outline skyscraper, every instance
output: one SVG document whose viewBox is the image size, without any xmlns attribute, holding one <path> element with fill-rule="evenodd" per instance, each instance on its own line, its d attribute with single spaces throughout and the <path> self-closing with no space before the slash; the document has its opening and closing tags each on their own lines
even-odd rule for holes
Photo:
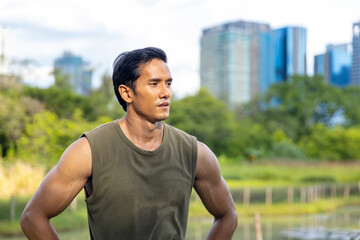
<svg viewBox="0 0 360 240">
<path fill-rule="evenodd" d="M 326 82 L 335 86 L 342 87 L 346 86 L 350 84 L 351 69 L 352 63 L 352 53 L 350 44 L 336 44 L 338 45 L 329 44 L 326 49 L 326 52 L 327 53 L 315 56 L 314 60 L 314 74 L 324 75 L 325 80 Z"/>
<path fill-rule="evenodd" d="M 86 95 L 90 93 L 91 86 L 92 82 L 92 71 L 90 68 L 88 63 L 83 61 L 83 60 L 80 56 L 76 56 L 69 52 L 64 52 L 63 56 L 55 60 L 55 68 L 59 69 L 62 74 L 67 74 L 70 78 L 70 83 L 75 89 L 78 94 Z"/>
<path fill-rule="evenodd" d="M 356 22 L 358 23 L 353 23 L 353 35 L 352 48 L 353 52 L 352 59 L 351 80 L 351 84 L 354 85 L 360 85 L 360 22 Z"/>
<path fill-rule="evenodd" d="M 325 68 L 324 70 L 325 66 L 325 54 L 318 54 L 320 55 L 315 55 L 314 58 L 314 74 L 317 75 L 324 75 L 325 73 Z"/>
<path fill-rule="evenodd" d="M 205 29 L 204 28 L 201 40 L 201 45 L 200 72 L 201 86 L 206 88 L 218 98 L 224 101 L 231 109 L 237 104 L 249 101 L 251 96 L 267 88 L 269 83 L 273 81 L 273 47 L 273 43 L 270 26 L 268 24 L 240 21 L 236 21 Z"/>
<path fill-rule="evenodd" d="M 275 81 L 280 82 L 287 81 L 289 76 L 296 75 L 305 75 L 307 71 L 306 70 L 306 40 L 307 36 L 306 29 L 301 27 L 284 27 L 273 31 L 275 40 L 275 72 L 276 70 Z"/>
</svg>

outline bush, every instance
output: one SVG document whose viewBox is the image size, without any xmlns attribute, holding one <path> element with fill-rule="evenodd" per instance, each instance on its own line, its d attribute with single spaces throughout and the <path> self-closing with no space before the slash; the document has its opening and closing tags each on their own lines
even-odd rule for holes
<svg viewBox="0 0 360 240">
<path fill-rule="evenodd" d="M 276 158 L 285 159 L 305 159 L 305 155 L 302 149 L 295 145 L 295 144 L 288 142 L 277 142 L 273 144 L 272 147 L 267 155 L 268 158 L 272 159 Z"/>
</svg>

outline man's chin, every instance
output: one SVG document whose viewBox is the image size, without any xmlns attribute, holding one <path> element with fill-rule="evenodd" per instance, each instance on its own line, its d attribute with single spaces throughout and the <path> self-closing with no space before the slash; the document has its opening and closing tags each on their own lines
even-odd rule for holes
<svg viewBox="0 0 360 240">
<path fill-rule="evenodd" d="M 168 119 L 169 115 L 163 115 L 165 116 L 160 116 L 153 120 L 156 122 L 164 121 L 164 120 Z"/>
</svg>

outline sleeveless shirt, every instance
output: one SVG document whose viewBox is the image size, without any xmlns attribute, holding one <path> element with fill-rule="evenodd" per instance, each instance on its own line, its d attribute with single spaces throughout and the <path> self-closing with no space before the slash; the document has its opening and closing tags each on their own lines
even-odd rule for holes
<svg viewBox="0 0 360 240">
<path fill-rule="evenodd" d="M 185 239 L 190 197 L 195 177 L 197 154 L 197 142 L 196 138 L 182 131 L 164 123 L 163 141 L 159 147 L 153 151 L 147 151 L 139 148 L 128 139 L 121 129 L 117 119 L 115 121 L 105 124 L 83 134 L 88 140 L 91 148 L 92 160 L 92 179 L 93 191 L 91 195 L 85 198 L 87 205 L 90 238 L 95 240 L 116 239 L 136 240 L 149 239 L 172 239 L 176 240 Z"/>
</svg>

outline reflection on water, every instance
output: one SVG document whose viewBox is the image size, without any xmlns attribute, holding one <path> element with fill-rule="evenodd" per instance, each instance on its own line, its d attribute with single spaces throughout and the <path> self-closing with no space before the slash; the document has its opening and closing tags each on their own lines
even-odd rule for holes
<svg viewBox="0 0 360 240">
<path fill-rule="evenodd" d="M 335 239 L 344 240 L 360 240 L 360 206 L 353 206 L 349 207 L 345 207 L 330 213 L 301 216 L 262 217 L 261 222 L 263 240 L 331 240 Z M 212 223 L 212 219 L 191 219 L 189 222 L 186 240 L 204 240 Z M 239 218 L 239 224 L 233 239 L 252 240 L 256 239 L 254 223 L 253 219 L 249 218 Z M 89 240 L 88 228 L 67 232 L 63 232 L 59 234 L 62 240 Z M 0 237 L 0 239 L 7 240 L 25 240 L 25 237 L 8 238 Z"/>
<path fill-rule="evenodd" d="M 307 239 L 312 240 L 317 239 L 340 240 L 338 239 L 360 240 L 360 234 L 359 230 L 343 229 L 327 229 L 323 227 L 318 227 L 316 228 L 301 228 L 290 230 L 285 230 L 281 232 L 281 235 L 287 238 L 288 239 Z"/>
<path fill-rule="evenodd" d="M 299 216 L 263 217 L 261 220 L 263 240 L 331 240 L 335 239 L 344 240 L 360 240 L 360 206 L 352 206 L 350 207 L 345 207 L 333 212 L 322 214 Z M 208 220 L 198 221 L 191 220 L 188 227 L 187 240 L 201 240 L 205 239 L 206 234 L 211 226 L 211 221 Z M 233 239 L 253 240 L 256 239 L 254 222 L 252 218 L 244 219 L 239 218 L 239 224 L 234 236 Z"/>
</svg>

